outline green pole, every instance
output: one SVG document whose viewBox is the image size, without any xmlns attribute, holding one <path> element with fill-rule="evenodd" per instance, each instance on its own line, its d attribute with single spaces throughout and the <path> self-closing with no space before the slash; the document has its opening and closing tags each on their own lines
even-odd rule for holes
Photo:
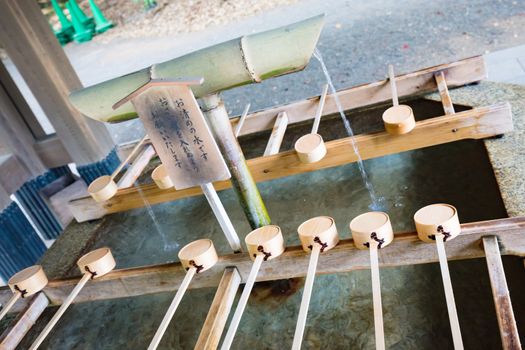
<svg viewBox="0 0 525 350">
<path fill-rule="evenodd" d="M 68 7 L 71 16 L 75 15 L 82 23 L 83 25 L 89 29 L 94 30 L 95 26 L 94 22 L 93 17 L 89 17 L 84 13 L 75 0 L 69 0 L 70 7 Z"/>
<path fill-rule="evenodd" d="M 75 31 L 73 38 L 76 42 L 80 43 L 88 41 L 92 39 L 92 30 L 87 27 L 80 19 L 77 13 L 72 9 L 71 0 L 65 4 L 70 13 L 72 19 L 72 23 Z"/>
<path fill-rule="evenodd" d="M 107 20 L 100 9 L 96 4 L 94 0 L 89 0 L 90 7 L 96 24 L 95 29 L 96 33 L 102 33 L 113 27 L 114 25 L 113 23 Z"/>
<path fill-rule="evenodd" d="M 62 9 L 57 2 L 57 0 L 51 0 L 51 3 L 53 8 L 55 12 L 56 13 L 61 25 L 61 30 L 57 33 L 57 37 L 65 37 L 69 39 L 68 41 L 71 40 L 74 34 L 74 29 L 72 24 L 68 19 L 64 13 Z"/>
</svg>

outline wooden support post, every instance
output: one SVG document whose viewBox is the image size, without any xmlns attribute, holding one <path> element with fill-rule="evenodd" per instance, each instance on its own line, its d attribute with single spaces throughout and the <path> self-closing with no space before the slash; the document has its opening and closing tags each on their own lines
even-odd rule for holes
<svg viewBox="0 0 525 350">
<path fill-rule="evenodd" d="M 113 142 L 104 124 L 86 118 L 73 108 L 68 99 L 69 92 L 81 88 L 81 83 L 65 54 L 55 37 L 47 21 L 36 2 L 31 0 L 19 0 L 17 1 L 0 1 L 0 40 L 46 114 L 55 129 L 57 134 L 74 161 L 79 165 L 91 164 L 100 161 L 110 153 L 114 146 Z"/>
<path fill-rule="evenodd" d="M 0 337 L 0 350 L 14 350 L 31 328 L 36 322 L 40 315 L 44 312 L 45 308 L 49 305 L 49 301 L 45 295 L 41 292 L 30 299 L 25 307 L 14 321 L 12 325 L 9 326 Z"/>
<path fill-rule="evenodd" d="M 195 346 L 195 350 L 212 350 L 217 349 L 220 340 L 224 329 L 237 292 L 241 282 L 241 278 L 236 268 L 234 267 L 227 267 L 224 271 L 212 303 L 196 344 Z"/>
<path fill-rule="evenodd" d="M 185 274 L 180 262 L 166 264 L 117 270 L 92 281 L 74 301 L 74 303 L 127 297 L 164 292 L 172 292 L 178 288 Z M 476 259 L 485 256 L 480 244 L 481 239 L 489 233 L 497 234 L 503 246 L 508 247 L 501 254 L 525 257 L 525 217 L 510 218 L 461 224 L 461 233 L 448 248 L 447 254 L 448 260 Z M 396 238 L 382 253 L 379 267 L 391 267 L 430 263 L 438 261 L 435 251 L 435 245 L 421 242 L 415 232 L 397 233 Z M 323 254 L 322 263 L 318 265 L 316 274 L 342 273 L 369 268 L 369 251 L 357 249 L 351 239 L 344 239 L 336 246 Z M 263 281 L 301 277 L 305 276 L 307 272 L 303 266 L 307 266 L 310 256 L 301 246 L 286 247 L 286 251 L 277 259 L 268 261 L 263 264 L 256 281 Z M 253 262 L 247 254 L 230 254 L 221 257 L 213 269 L 204 274 L 198 274 L 191 283 L 190 289 L 209 287 L 215 287 L 219 284 L 225 267 L 236 267 L 244 284 L 246 280 Z M 78 281 L 79 277 L 49 281 L 44 292 L 53 305 L 61 304 Z M 0 303 L 5 303 L 13 293 L 7 288 L 0 288 Z M 12 311 L 19 311 L 24 304 L 23 298 L 13 307 Z"/>
<path fill-rule="evenodd" d="M 288 123 L 288 120 L 286 112 L 282 112 L 277 115 L 275 121 L 274 126 L 263 155 L 264 156 L 274 155 L 278 153 L 284 137 Z"/>
<path fill-rule="evenodd" d="M 402 152 L 467 139 L 480 139 L 502 134 L 513 130 L 511 108 L 507 102 L 485 107 L 476 108 L 448 116 L 444 116 L 428 119 L 418 122 L 415 129 L 408 134 L 404 135 L 402 139 L 384 132 L 356 135 L 354 139 L 363 160 L 369 159 Z M 282 152 L 273 156 L 261 157 L 248 160 L 247 164 L 255 181 L 260 182 L 307 172 L 338 166 L 357 161 L 357 157 L 354 152 L 349 152 L 352 142 L 350 137 L 326 142 L 327 153 L 325 157 L 317 163 L 305 164 L 299 160 L 294 150 Z M 76 220 L 80 222 L 100 218 L 107 214 L 125 211 L 144 206 L 144 197 L 151 205 L 202 194 L 198 188 L 191 188 L 184 190 L 159 190 L 155 184 L 142 185 L 142 186 L 119 191 L 116 196 L 101 205 L 97 204 L 90 198 L 82 198 L 71 201 L 69 206 Z M 227 181 L 213 183 L 216 190 L 221 190 L 231 187 L 231 183 Z"/>
<path fill-rule="evenodd" d="M 443 106 L 444 111 L 446 115 L 454 114 L 455 112 L 449 93 L 445 76 L 444 71 L 434 73 L 434 75 Z"/>
<path fill-rule="evenodd" d="M 485 252 L 487 264 L 496 312 L 502 343 L 503 350 L 512 350 L 521 349 L 521 345 L 515 318 L 513 312 L 511 300 L 507 284 L 502 261 L 498 244 L 498 236 L 485 236 L 483 239 L 483 247 Z"/>
</svg>

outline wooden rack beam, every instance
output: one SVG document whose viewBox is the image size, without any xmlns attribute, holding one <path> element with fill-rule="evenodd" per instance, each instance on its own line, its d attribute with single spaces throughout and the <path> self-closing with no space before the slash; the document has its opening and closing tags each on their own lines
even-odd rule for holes
<svg viewBox="0 0 525 350">
<path fill-rule="evenodd" d="M 503 349 L 508 350 L 521 349 L 521 345 L 513 309 L 504 271 L 498 243 L 498 237 L 494 236 L 483 237 L 483 243 L 493 296 L 499 326 Z"/>
<path fill-rule="evenodd" d="M 26 306 L 12 323 L 4 332 L 0 337 L 0 350 L 14 350 L 23 338 L 31 328 L 49 304 L 49 301 L 43 293 L 39 293 L 34 296 L 26 300 Z"/>
<path fill-rule="evenodd" d="M 166 264 L 116 270 L 98 279 L 91 281 L 75 299 L 75 303 L 136 296 L 177 290 L 186 273 L 179 263 Z M 447 255 L 450 260 L 458 260 L 479 258 L 484 256 L 481 240 L 486 235 L 496 235 L 501 243 L 503 255 L 525 256 L 525 217 L 510 218 L 463 224 L 461 233 L 451 244 L 447 244 Z M 438 262 L 438 257 L 434 246 L 420 241 L 415 232 L 396 234 L 394 240 L 387 249 L 381 251 L 380 267 L 390 267 Z M 358 250 L 351 239 L 341 241 L 336 247 L 323 254 L 323 258 L 317 269 L 317 274 L 345 273 L 354 270 L 369 269 L 369 259 L 368 250 Z M 302 277 L 306 274 L 309 257 L 309 253 L 304 252 L 300 246 L 290 247 L 278 258 L 264 263 L 256 280 L 263 281 Z M 219 258 L 218 263 L 205 274 L 196 275 L 189 288 L 216 287 L 220 282 L 226 267 L 236 267 L 244 284 L 253 261 L 246 254 L 230 254 Z M 51 281 L 43 291 L 53 305 L 61 304 L 79 281 L 79 277 Z M 6 288 L 0 288 L 0 302 L 4 303 L 13 294 Z M 20 300 L 12 311 L 20 310 L 24 305 L 24 300 Z"/>
<path fill-rule="evenodd" d="M 364 160 L 465 139 L 480 139 L 499 135 L 513 130 L 511 110 L 509 103 L 501 103 L 485 107 L 481 107 L 454 114 L 424 120 L 417 123 L 415 129 L 408 134 L 400 136 L 389 134 L 385 132 L 358 135 L 353 138 Z M 327 154 L 322 160 L 316 163 L 307 164 L 301 163 L 294 150 L 279 153 L 272 156 L 260 157 L 248 160 L 248 165 L 255 181 L 260 182 L 297 174 L 338 166 L 357 161 L 351 145 L 352 141 L 350 137 L 326 142 Z M 68 204 L 77 222 L 82 222 L 99 218 L 107 214 L 143 207 L 145 197 L 149 204 L 156 204 L 201 194 L 200 188 L 192 188 L 178 191 L 174 189 L 160 190 L 154 183 L 126 189 L 119 190 L 116 196 L 102 204 L 96 202 L 90 197 L 75 199 Z M 216 190 L 221 190 L 231 187 L 231 183 L 227 181 L 214 183 Z"/>
<path fill-rule="evenodd" d="M 478 56 L 454 62 L 428 68 L 395 77 L 399 98 L 414 96 L 436 91 L 436 82 L 433 74 L 442 72 L 447 81 L 448 89 L 480 81 L 487 78 L 487 72 L 483 56 Z M 314 96 L 307 99 L 251 113 L 246 118 L 239 136 L 272 129 L 274 124 L 275 116 L 282 112 L 287 112 L 289 125 L 314 118 L 320 96 Z M 389 79 L 362 85 L 338 91 L 337 93 L 342 107 L 345 111 L 383 103 L 391 100 L 391 95 Z M 337 107 L 333 96 L 328 94 L 323 111 L 323 116 L 338 113 Z M 231 123 L 234 129 L 240 118 L 234 118 Z"/>
<path fill-rule="evenodd" d="M 214 298 L 194 349 L 205 350 L 213 350 L 217 349 L 231 309 L 238 289 L 241 282 L 241 278 L 235 267 L 227 267 L 224 272 L 218 287 Z"/>
</svg>

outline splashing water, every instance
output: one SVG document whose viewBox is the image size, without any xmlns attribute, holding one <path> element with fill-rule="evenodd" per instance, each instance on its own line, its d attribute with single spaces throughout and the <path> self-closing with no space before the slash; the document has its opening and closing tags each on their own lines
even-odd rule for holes
<svg viewBox="0 0 525 350">
<path fill-rule="evenodd" d="M 354 134 L 350 123 L 344 112 L 334 86 L 330 75 L 319 50 L 315 48 L 313 55 L 319 62 L 323 71 L 331 92 L 334 97 L 335 102 L 341 118 L 343 122 L 348 135 L 350 136 L 352 146 L 357 158 L 357 164 L 365 186 L 369 193 L 372 202 L 369 207 L 371 210 L 382 210 L 382 203 L 385 199 L 382 197 L 377 197 L 377 196 L 365 170 L 364 164 L 357 145 L 354 139 Z"/>
<path fill-rule="evenodd" d="M 142 189 L 138 185 L 134 184 L 139 194 L 145 205 L 147 212 L 152 220 L 153 223 L 157 232 L 161 238 L 163 243 L 163 247 L 164 251 L 172 251 L 178 248 L 179 244 L 175 242 L 169 243 L 166 236 L 164 232 L 159 225 L 153 210 L 151 206 L 144 195 Z"/>
</svg>

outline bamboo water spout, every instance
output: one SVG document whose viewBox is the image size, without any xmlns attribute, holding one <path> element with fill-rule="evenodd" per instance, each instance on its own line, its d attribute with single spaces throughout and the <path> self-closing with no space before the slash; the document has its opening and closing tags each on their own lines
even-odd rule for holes
<svg viewBox="0 0 525 350">
<path fill-rule="evenodd" d="M 251 34 L 196 51 L 124 76 L 103 82 L 74 92 L 70 96 L 71 102 L 83 114 L 95 120 L 107 122 L 119 122 L 135 118 L 137 114 L 131 103 L 127 103 L 115 110 L 111 109 L 114 103 L 146 83 L 152 78 L 166 78 L 194 76 L 202 76 L 206 80 L 202 86 L 193 86 L 192 90 L 197 98 L 239 86 L 258 82 L 273 77 L 290 73 L 304 69 L 312 56 L 324 22 L 324 15 L 319 15 L 296 23 L 260 33 Z"/>
</svg>

